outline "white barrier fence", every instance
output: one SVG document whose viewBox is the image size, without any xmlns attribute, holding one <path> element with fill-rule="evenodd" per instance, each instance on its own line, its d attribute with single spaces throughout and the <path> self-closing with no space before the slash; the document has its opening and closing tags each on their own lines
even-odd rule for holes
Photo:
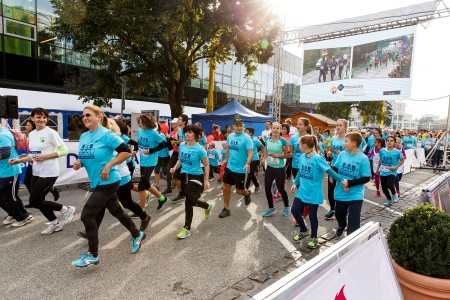
<svg viewBox="0 0 450 300">
<path fill-rule="evenodd" d="M 267 299 L 334 299 L 338 300 L 351 299 L 378 300 L 383 299 L 395 300 L 403 298 L 391 263 L 391 259 L 384 236 L 379 223 L 369 222 L 364 226 L 295 270 L 253 297 L 258 300 Z"/>
</svg>

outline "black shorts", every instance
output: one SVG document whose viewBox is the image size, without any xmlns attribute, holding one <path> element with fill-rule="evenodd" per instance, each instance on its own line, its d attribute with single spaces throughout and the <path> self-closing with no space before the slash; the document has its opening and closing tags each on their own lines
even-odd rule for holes
<svg viewBox="0 0 450 300">
<path fill-rule="evenodd" d="M 181 166 L 174 172 L 173 177 L 173 179 L 177 180 L 181 180 Z"/>
<path fill-rule="evenodd" d="M 168 156 L 166 157 L 158 157 L 158 161 L 156 166 L 155 169 L 155 174 L 160 174 L 161 170 L 162 167 L 163 171 L 162 173 L 165 175 L 166 173 L 167 166 L 169 162 L 170 157 Z"/>
<path fill-rule="evenodd" d="M 150 167 L 145 167 L 141 166 L 140 168 L 141 176 L 140 181 L 138 185 L 138 190 L 141 191 L 148 190 L 150 187 L 150 179 L 151 175 L 153 172 L 155 167 L 154 166 Z"/>
<path fill-rule="evenodd" d="M 235 173 L 230 170 L 227 168 L 226 167 L 222 180 L 225 184 L 235 185 L 237 189 L 241 189 L 241 190 L 245 189 L 245 173 Z"/>
</svg>

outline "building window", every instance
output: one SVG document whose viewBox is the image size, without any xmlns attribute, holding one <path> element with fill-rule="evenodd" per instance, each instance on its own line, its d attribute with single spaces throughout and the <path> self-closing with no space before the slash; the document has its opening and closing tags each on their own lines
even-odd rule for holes
<svg viewBox="0 0 450 300">
<path fill-rule="evenodd" d="M 6 17 L 26 23 L 32 24 L 36 24 L 36 20 L 35 9 L 36 5 L 35 0 L 3 0 L 3 15 Z"/>
</svg>

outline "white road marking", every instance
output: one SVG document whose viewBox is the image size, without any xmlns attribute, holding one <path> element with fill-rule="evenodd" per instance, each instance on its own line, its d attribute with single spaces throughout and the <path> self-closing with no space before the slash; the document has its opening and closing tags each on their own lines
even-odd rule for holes
<svg viewBox="0 0 450 300">
<path fill-rule="evenodd" d="M 418 186 L 417 185 L 405 182 L 401 182 L 400 180 L 400 184 L 412 187 Z"/>
<path fill-rule="evenodd" d="M 397 215 L 402 216 L 403 216 L 403 213 L 399 212 L 395 210 L 385 206 L 372 201 L 367 199 L 364 199 L 364 201 L 373 205 L 384 208 L 389 211 Z"/>
<path fill-rule="evenodd" d="M 414 173 L 423 174 L 427 175 L 431 175 L 435 176 L 435 174 L 431 173 L 423 172 L 415 170 Z"/>
<path fill-rule="evenodd" d="M 301 254 L 294 245 L 279 232 L 272 224 L 264 222 L 264 226 L 268 228 L 269 230 L 281 243 L 289 252 L 294 259 L 295 260 L 297 260 L 303 256 Z"/>
</svg>

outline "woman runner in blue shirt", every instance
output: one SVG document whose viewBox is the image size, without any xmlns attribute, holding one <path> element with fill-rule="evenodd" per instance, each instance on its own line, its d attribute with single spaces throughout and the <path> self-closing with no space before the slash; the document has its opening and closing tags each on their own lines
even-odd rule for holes
<svg viewBox="0 0 450 300">
<path fill-rule="evenodd" d="M 317 236 L 318 226 L 318 221 L 317 214 L 318 208 L 323 202 L 323 176 L 326 173 L 338 182 L 342 182 L 343 178 L 333 171 L 326 161 L 324 157 L 320 155 L 316 152 L 317 145 L 316 138 L 311 136 L 304 136 L 300 138 L 300 148 L 303 153 L 299 160 L 299 169 L 291 190 L 293 192 L 297 189 L 296 195 L 294 199 L 291 211 L 296 221 L 300 227 L 300 233 L 294 237 L 294 241 L 299 241 L 310 235 L 303 218 L 302 214 L 304 207 L 308 207 L 311 230 L 311 239 L 307 246 L 314 249 L 318 246 L 318 240 Z"/>
<path fill-rule="evenodd" d="M 128 229 L 132 236 L 132 253 L 137 253 L 146 237 L 144 232 L 138 230 L 136 226 L 129 216 L 125 214 L 119 204 L 116 194 L 120 184 L 120 175 L 116 166 L 124 161 L 131 156 L 130 150 L 119 136 L 102 126 L 102 124 L 106 124 L 107 120 L 100 108 L 93 105 L 84 107 L 82 118 L 84 124 L 89 131 L 82 134 L 80 138 L 79 145 L 78 161 L 73 164 L 73 170 L 79 170 L 82 166 L 86 169 L 93 191 L 86 203 L 81 214 L 81 221 L 84 223 L 89 246 L 89 251 L 82 254 L 81 258 L 72 262 L 72 265 L 79 267 L 86 267 L 94 264 L 98 264 L 100 257 L 98 253 L 99 242 L 98 237 L 98 226 L 96 220 L 96 216 L 104 207 Z"/>
<path fill-rule="evenodd" d="M 170 171 L 173 175 L 181 166 L 180 178 L 181 176 L 181 189 L 186 198 L 185 205 L 185 225 L 177 235 L 178 239 L 184 239 L 190 236 L 190 232 L 193 216 L 193 207 L 196 206 L 204 209 L 204 215 L 205 219 L 209 218 L 211 213 L 212 205 L 199 200 L 203 192 L 204 188 L 209 189 L 210 185 L 208 180 L 210 169 L 206 150 L 198 142 L 201 138 L 202 131 L 200 127 L 196 125 L 189 125 L 183 128 L 183 131 L 186 141 L 180 144 L 179 151 L 179 159 L 174 167 Z M 203 172 L 200 162 L 204 165 L 205 172 Z"/>
</svg>

